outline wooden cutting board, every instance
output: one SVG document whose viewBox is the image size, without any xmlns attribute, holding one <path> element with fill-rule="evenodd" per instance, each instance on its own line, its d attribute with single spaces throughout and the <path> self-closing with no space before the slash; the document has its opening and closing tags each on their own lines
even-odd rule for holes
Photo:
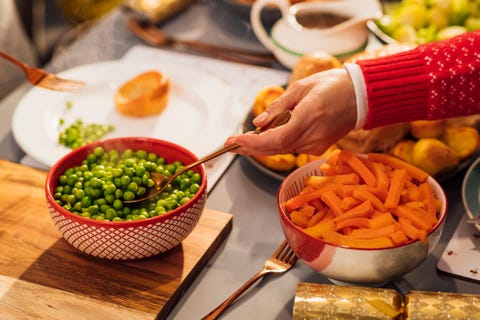
<svg viewBox="0 0 480 320">
<path fill-rule="evenodd" d="M 163 254 L 139 261 L 123 262 L 103 260 L 87 256 L 81 253 L 64 240 L 51 221 L 45 200 L 44 191 L 45 172 L 0 159 L 0 318 L 4 320 L 9 319 L 116 319 L 164 319 L 206 263 L 229 233 L 232 227 L 232 214 L 205 209 L 196 228 L 181 245 Z"/>
</svg>

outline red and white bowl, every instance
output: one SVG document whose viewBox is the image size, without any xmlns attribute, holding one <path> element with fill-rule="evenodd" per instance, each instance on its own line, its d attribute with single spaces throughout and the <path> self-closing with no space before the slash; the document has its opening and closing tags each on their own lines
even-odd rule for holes
<svg viewBox="0 0 480 320">
<path fill-rule="evenodd" d="M 52 219 L 55 225 L 64 238 L 73 246 L 82 252 L 95 257 L 116 260 L 131 260 L 145 258 L 162 253 L 179 245 L 191 232 L 197 224 L 205 207 L 207 188 L 207 179 L 205 169 L 203 165 L 196 166 L 193 170 L 201 174 L 202 180 L 199 190 L 191 200 L 183 205 L 165 214 L 147 219 L 128 222 L 120 222 L 100 221 L 82 217 L 66 210 L 55 201 L 53 196 L 59 176 L 67 169 L 80 164 L 84 158 L 98 146 L 102 146 L 106 150 L 114 149 L 121 152 L 127 148 L 135 150 L 142 149 L 156 154 L 165 158 L 167 162 L 180 161 L 186 165 L 199 159 L 193 153 L 182 147 L 173 143 L 161 140 L 149 138 L 128 137 L 109 139 L 92 143 L 73 150 L 56 162 L 49 172 L 46 180 L 45 191 L 48 208 Z"/>
<path fill-rule="evenodd" d="M 277 204 L 282 230 L 288 242 L 301 261 L 317 272 L 327 277 L 335 283 L 344 284 L 350 284 L 379 285 L 403 276 L 418 267 L 434 249 L 438 242 L 444 227 L 447 209 L 447 201 L 444 191 L 437 181 L 430 177 L 428 179 L 437 198 L 442 202 L 442 206 L 438 221 L 434 227 L 428 232 L 427 238 L 428 242 L 424 243 L 419 240 L 388 248 L 372 249 L 365 249 L 351 248 L 329 243 L 308 234 L 294 224 L 288 216 L 283 205 L 286 200 L 298 194 L 303 189 L 305 177 L 311 175 L 322 175 L 320 165 L 326 161 L 322 159 L 307 164 L 297 169 L 284 179 L 277 193 Z"/>
</svg>

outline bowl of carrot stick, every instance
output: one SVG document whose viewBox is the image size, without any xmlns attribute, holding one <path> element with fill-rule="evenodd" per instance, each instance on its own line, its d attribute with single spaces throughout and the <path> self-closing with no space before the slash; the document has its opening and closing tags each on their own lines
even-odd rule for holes
<svg viewBox="0 0 480 320">
<path fill-rule="evenodd" d="M 282 229 L 288 242 L 303 263 L 338 284 L 359 284 L 375 286 L 385 284 L 410 272 L 421 265 L 437 244 L 444 227 L 447 210 L 447 201 L 444 191 L 438 182 L 422 170 L 395 157 L 381 153 L 356 154 L 346 150 L 337 150 L 326 158 L 311 162 L 297 169 L 284 179 L 277 193 L 277 204 Z"/>
</svg>

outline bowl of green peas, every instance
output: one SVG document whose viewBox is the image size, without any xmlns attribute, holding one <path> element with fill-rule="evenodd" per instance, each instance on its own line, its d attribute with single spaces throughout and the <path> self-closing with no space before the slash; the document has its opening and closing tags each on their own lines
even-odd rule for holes
<svg viewBox="0 0 480 320">
<path fill-rule="evenodd" d="M 73 150 L 56 162 L 49 171 L 45 185 L 47 205 L 53 222 L 66 241 L 85 254 L 112 260 L 132 260 L 146 258 L 165 252 L 179 245 L 191 232 L 197 224 L 205 207 L 207 184 L 205 168 L 202 164 L 179 176 L 159 195 L 149 200 L 134 204 L 125 202 L 142 196 L 154 186 L 151 176 L 153 171 L 169 176 L 183 166 L 197 160 L 197 156 L 183 147 L 167 141 L 152 138 L 134 137 L 125 137 L 102 140 L 90 143 Z"/>
</svg>

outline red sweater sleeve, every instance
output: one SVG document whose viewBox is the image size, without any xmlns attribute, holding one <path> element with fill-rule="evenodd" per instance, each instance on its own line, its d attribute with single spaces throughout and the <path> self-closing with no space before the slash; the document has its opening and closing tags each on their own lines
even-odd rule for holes
<svg viewBox="0 0 480 320">
<path fill-rule="evenodd" d="M 365 79 L 367 94 L 368 112 L 365 130 L 384 125 L 423 119 L 428 120 L 475 114 L 480 112 L 480 31 L 475 31 L 441 42 L 435 42 L 421 45 L 412 50 L 380 58 L 356 61 L 361 68 Z"/>
</svg>

